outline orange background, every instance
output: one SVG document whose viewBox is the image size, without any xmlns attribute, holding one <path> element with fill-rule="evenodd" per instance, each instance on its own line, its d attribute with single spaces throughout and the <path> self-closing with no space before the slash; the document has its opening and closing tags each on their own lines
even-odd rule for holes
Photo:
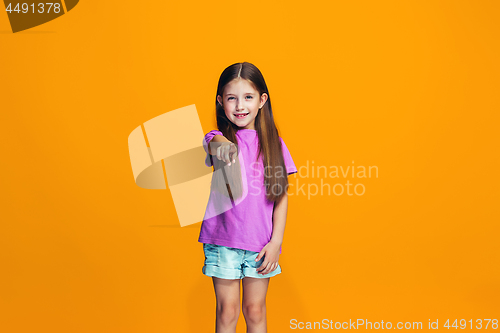
<svg viewBox="0 0 500 333">
<path fill-rule="evenodd" d="M 271 280 L 267 301 L 269 332 L 290 331 L 290 319 L 302 321 L 365 319 L 375 322 L 422 321 L 426 330 L 428 320 L 463 319 L 500 318 L 499 227 L 498 91 L 500 82 L 499 5 L 497 1 L 381 1 L 177 2 L 85 1 L 60 18 L 24 32 L 11 34 L 6 12 L 0 13 L 0 67 L 2 211 L 0 239 L 0 331 L 8 332 L 214 332 L 215 300 L 211 279 L 201 273 L 204 256 L 198 238 L 200 223 L 181 229 L 169 191 L 141 189 L 134 183 L 126 141 L 131 130 L 155 116 L 195 103 L 205 133 L 215 128 L 214 104 L 217 81 L 223 69 L 234 62 L 249 61 L 261 69 L 270 90 L 276 122 L 297 167 L 314 164 L 328 166 L 379 166 L 379 178 L 349 180 L 366 185 L 364 196 L 290 196 L 286 231 L 280 263 L 284 272 Z M 299 178 L 302 184 L 319 184 L 320 178 Z M 346 179 L 324 179 L 331 184 L 346 183 Z M 238 324 L 238 332 L 246 331 L 242 315 Z"/>
</svg>

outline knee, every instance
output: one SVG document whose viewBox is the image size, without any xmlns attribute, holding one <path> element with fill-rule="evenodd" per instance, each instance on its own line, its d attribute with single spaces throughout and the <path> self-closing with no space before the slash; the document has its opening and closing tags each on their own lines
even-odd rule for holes
<svg viewBox="0 0 500 333">
<path fill-rule="evenodd" d="M 217 314 L 220 321 L 223 325 L 229 325 L 237 321 L 240 312 L 239 303 L 236 303 L 228 302 L 226 303 L 218 304 L 217 307 Z"/>
<path fill-rule="evenodd" d="M 262 322 L 265 318 L 266 314 L 266 309 L 265 304 L 244 304 L 243 307 L 243 313 L 246 320 L 251 322 L 258 323 Z"/>
</svg>

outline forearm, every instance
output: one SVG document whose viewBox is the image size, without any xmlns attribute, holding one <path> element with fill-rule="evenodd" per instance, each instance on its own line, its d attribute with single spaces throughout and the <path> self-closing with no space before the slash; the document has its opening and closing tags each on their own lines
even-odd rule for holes
<svg viewBox="0 0 500 333">
<path fill-rule="evenodd" d="M 281 245 L 283 241 L 285 227 L 286 223 L 288 203 L 288 196 L 286 191 L 285 194 L 278 203 L 275 203 L 273 214 L 273 230 L 272 235 L 271 242 Z"/>
<path fill-rule="evenodd" d="M 211 140 L 208 145 L 208 153 L 211 155 L 216 155 L 217 153 L 217 149 L 220 145 L 220 143 L 226 142 L 230 142 L 227 138 L 221 135 L 215 135 Z"/>
</svg>

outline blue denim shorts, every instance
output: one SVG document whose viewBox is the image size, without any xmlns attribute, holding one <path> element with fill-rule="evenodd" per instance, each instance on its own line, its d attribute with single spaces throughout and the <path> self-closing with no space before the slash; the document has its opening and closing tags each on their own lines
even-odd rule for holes
<svg viewBox="0 0 500 333">
<path fill-rule="evenodd" d="M 204 265 L 202 269 L 203 274 L 211 277 L 215 277 L 225 279 L 243 279 L 244 277 L 261 278 L 266 278 L 274 276 L 281 273 L 281 268 L 279 265 L 275 270 L 264 275 L 258 273 L 256 269 L 262 264 L 265 258 L 265 254 L 257 263 L 255 260 L 259 253 L 251 251 L 212 244 L 203 243 L 203 249 L 205 257 Z"/>
</svg>

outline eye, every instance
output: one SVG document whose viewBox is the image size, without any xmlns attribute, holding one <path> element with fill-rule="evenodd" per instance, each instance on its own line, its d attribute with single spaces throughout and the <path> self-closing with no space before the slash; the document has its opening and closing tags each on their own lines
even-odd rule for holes
<svg viewBox="0 0 500 333">
<path fill-rule="evenodd" d="M 251 99 L 254 97 L 252 96 L 246 96 Z"/>
<path fill-rule="evenodd" d="M 234 98 L 235 97 L 229 97 L 228 100 L 230 100 Z"/>
</svg>

